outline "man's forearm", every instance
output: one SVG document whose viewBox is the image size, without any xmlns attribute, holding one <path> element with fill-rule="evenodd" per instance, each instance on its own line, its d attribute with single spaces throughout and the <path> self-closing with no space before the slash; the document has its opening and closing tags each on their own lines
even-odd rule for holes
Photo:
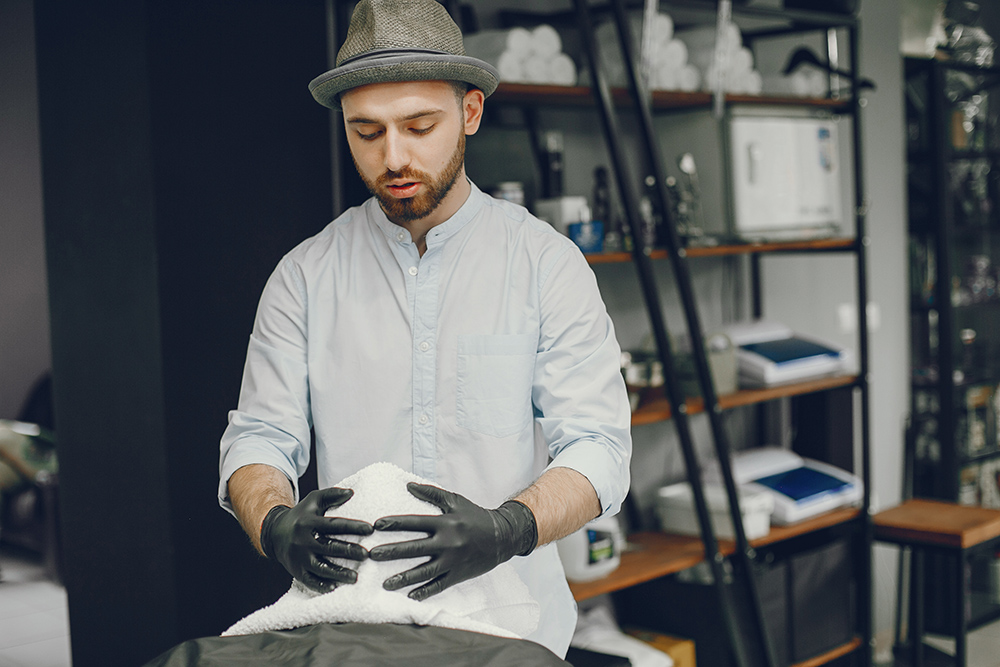
<svg viewBox="0 0 1000 667">
<path fill-rule="evenodd" d="M 255 548 L 263 554 L 260 539 L 261 526 L 268 512 L 277 505 L 293 506 L 295 502 L 293 489 L 287 477 L 279 469 L 263 464 L 254 464 L 239 468 L 228 480 L 228 493 L 235 513 Z"/>
<path fill-rule="evenodd" d="M 557 540 L 575 531 L 591 520 L 599 516 L 601 509 L 599 498 L 591 483 L 583 474 L 568 468 L 553 468 L 542 475 L 534 484 L 514 498 L 528 507 L 534 514 L 538 532 L 538 546 Z"/>
</svg>

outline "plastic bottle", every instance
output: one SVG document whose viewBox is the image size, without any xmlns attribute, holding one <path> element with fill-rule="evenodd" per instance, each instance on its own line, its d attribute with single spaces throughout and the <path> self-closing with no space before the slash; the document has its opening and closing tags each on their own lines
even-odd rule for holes
<svg viewBox="0 0 1000 667">
<path fill-rule="evenodd" d="M 582 528 L 557 542 L 557 548 L 568 580 L 576 582 L 592 581 L 608 575 L 620 565 L 620 559 L 625 543 L 620 527 L 617 516 L 603 516 L 590 522 Z"/>
</svg>

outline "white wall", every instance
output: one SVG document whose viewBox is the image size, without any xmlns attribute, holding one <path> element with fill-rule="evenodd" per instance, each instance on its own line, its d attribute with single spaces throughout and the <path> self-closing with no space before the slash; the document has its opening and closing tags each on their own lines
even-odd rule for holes
<svg viewBox="0 0 1000 667">
<path fill-rule="evenodd" d="M 866 95 L 869 102 L 864 114 L 862 127 L 865 146 L 865 169 L 870 207 L 868 229 L 871 240 L 868 257 L 870 299 L 880 309 L 880 328 L 870 337 L 873 491 L 877 502 L 884 508 L 899 502 L 901 488 L 904 420 L 909 411 L 909 333 L 908 240 L 905 193 L 905 129 L 901 61 L 899 53 L 901 0 L 862 2 L 861 72 L 876 82 L 878 89 Z M 896 577 L 895 549 L 876 547 L 874 560 L 875 624 L 878 658 L 885 656 L 891 643 Z"/>
<path fill-rule="evenodd" d="M 33 3 L 29 0 L 5 0 L 0 6 L 0 418 L 15 418 L 34 382 L 50 367 L 49 322 L 43 228 L 33 33 Z"/>
</svg>

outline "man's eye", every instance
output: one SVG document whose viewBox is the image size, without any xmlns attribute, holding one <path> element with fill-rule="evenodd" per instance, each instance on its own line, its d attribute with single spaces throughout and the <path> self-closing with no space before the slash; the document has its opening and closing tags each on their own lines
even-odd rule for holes
<svg viewBox="0 0 1000 667">
<path fill-rule="evenodd" d="M 427 134 L 433 130 L 435 126 L 431 124 L 431 126 L 424 128 L 412 128 L 411 131 L 418 135 L 423 135 Z"/>
<path fill-rule="evenodd" d="M 376 138 L 381 134 L 377 131 L 372 133 L 367 133 L 358 132 L 358 136 L 363 140 L 370 141 Z"/>
</svg>

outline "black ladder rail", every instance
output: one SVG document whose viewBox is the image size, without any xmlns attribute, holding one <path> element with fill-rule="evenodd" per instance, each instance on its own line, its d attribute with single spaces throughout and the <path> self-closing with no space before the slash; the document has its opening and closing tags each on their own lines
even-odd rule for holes
<svg viewBox="0 0 1000 667">
<path fill-rule="evenodd" d="M 753 565 L 754 552 L 746 537 L 730 459 L 731 448 L 721 418 L 721 410 L 704 346 L 704 333 L 701 326 L 685 251 L 682 247 L 673 221 L 669 195 L 666 185 L 666 175 L 653 126 L 650 100 L 635 70 L 628 18 L 622 0 L 613 0 L 615 20 L 633 104 L 640 120 L 641 142 L 656 181 L 653 193 L 657 198 L 664 224 L 668 249 L 674 260 L 670 262 L 685 314 L 696 372 L 710 423 L 715 449 L 726 491 L 736 542 L 735 561 L 742 573 L 742 579 L 750 605 L 754 633 L 759 639 L 759 647 L 767 667 L 777 667 L 777 662 L 768 630 L 765 623 Z"/>
<path fill-rule="evenodd" d="M 731 648 L 738 665 L 746 667 L 751 664 L 748 660 L 733 607 L 726 592 L 725 558 L 720 551 L 712 526 L 702 484 L 700 470 L 687 417 L 687 406 L 674 369 L 673 354 L 664 321 L 651 261 L 640 232 L 641 220 L 637 198 L 633 185 L 636 181 L 629 178 L 626 161 L 619 140 L 619 132 L 611 93 L 597 57 L 597 45 L 587 0 L 574 0 L 580 33 L 591 71 L 592 88 L 597 99 L 602 125 L 624 207 L 632 232 L 633 254 L 664 373 L 667 396 L 674 413 L 674 420 L 684 457 L 705 549 L 706 559 L 710 565 L 721 612 Z M 701 361 L 707 369 L 703 346 L 696 344 L 699 339 L 692 336 L 692 348 L 701 351 Z M 734 522 L 745 541 L 741 519 Z M 626 48 L 626 62 L 631 63 L 631 56 Z M 635 90 L 634 72 L 629 66 L 633 81 L 633 94 Z M 669 216 L 669 205 L 661 209 Z M 777 667 L 772 659 L 768 666 Z M 639 108 L 649 110 L 640 102 Z M 685 307 L 693 307 L 690 300 Z M 664 179 L 658 177 L 661 187 Z"/>
<path fill-rule="evenodd" d="M 863 650 L 861 664 L 865 667 L 871 664 L 873 645 L 872 547 L 874 536 L 874 527 L 871 519 L 870 406 L 869 402 L 870 370 L 867 305 L 868 294 L 867 281 L 867 251 L 871 241 L 867 234 L 868 203 L 865 195 L 862 147 L 861 111 L 864 104 L 861 95 L 862 82 L 859 75 L 860 51 L 859 23 L 848 26 L 850 58 L 850 74 L 852 137 L 855 201 L 855 227 L 857 274 L 859 369 L 861 459 L 863 494 L 861 517 L 864 549 L 860 549 L 863 555 L 862 574 L 858 579 L 859 623 L 862 629 Z"/>
</svg>

